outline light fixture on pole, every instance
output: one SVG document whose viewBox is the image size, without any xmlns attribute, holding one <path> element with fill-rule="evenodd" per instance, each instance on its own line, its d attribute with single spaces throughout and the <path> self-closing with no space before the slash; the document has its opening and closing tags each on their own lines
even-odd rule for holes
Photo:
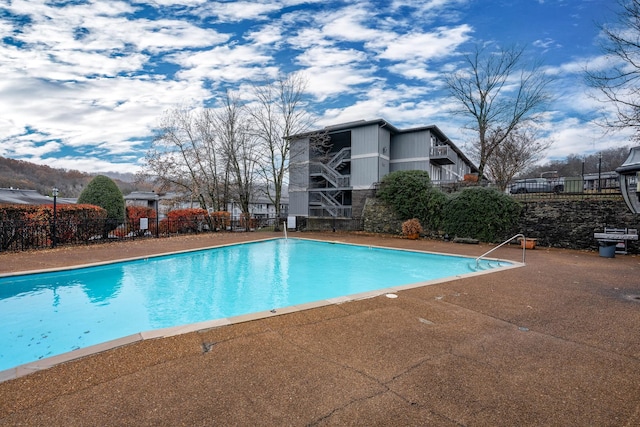
<svg viewBox="0 0 640 427">
<path fill-rule="evenodd" d="M 57 243 L 56 238 L 56 233 L 57 211 L 57 198 L 59 190 L 55 187 L 52 189 L 53 201 L 53 213 L 52 234 L 52 248 L 55 248 Z"/>
<path fill-rule="evenodd" d="M 155 235 L 156 238 L 159 237 L 159 195 L 157 194 L 155 194 L 155 204 L 156 224 L 156 233 L 155 231 L 156 237 Z"/>
</svg>

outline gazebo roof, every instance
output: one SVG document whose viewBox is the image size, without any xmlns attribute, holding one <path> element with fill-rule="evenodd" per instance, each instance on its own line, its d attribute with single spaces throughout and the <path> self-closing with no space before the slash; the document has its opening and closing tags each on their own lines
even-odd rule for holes
<svg viewBox="0 0 640 427">
<path fill-rule="evenodd" d="M 615 170 L 621 174 L 633 174 L 640 171 L 640 146 L 634 147 L 630 149 L 629 155 L 625 162 L 619 167 Z"/>
</svg>

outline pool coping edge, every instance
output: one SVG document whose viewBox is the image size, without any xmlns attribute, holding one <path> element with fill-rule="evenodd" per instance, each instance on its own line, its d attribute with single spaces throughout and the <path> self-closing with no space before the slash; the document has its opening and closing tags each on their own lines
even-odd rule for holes
<svg viewBox="0 0 640 427">
<path fill-rule="evenodd" d="M 53 356 L 0 371 L 0 382 L 11 380 L 65 363 L 145 340 L 164 338 L 257 320 L 338 304 L 372 298 L 416 288 L 448 282 L 525 266 L 525 263 L 495 258 L 482 258 L 491 261 L 507 262 L 511 265 L 500 266 L 491 269 L 473 272 L 442 278 L 408 284 L 395 286 L 344 296 L 326 299 L 264 311 L 165 328 L 143 331 L 123 337 Z M 99 266 L 122 262 L 136 261 L 145 259 L 213 249 L 229 246 L 273 240 L 282 238 L 275 237 L 246 242 L 218 245 L 202 248 L 176 251 L 159 254 L 93 263 L 70 267 L 36 270 L 5 275 L 0 274 L 0 278 L 21 275 L 46 273 Z M 475 259 L 475 257 L 446 253 L 343 242 L 301 238 L 296 237 L 291 239 L 306 240 L 393 250 L 444 255 Z"/>
</svg>

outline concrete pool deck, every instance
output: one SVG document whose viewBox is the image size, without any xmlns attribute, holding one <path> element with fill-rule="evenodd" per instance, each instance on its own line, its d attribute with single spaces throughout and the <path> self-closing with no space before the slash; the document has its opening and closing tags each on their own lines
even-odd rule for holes
<svg viewBox="0 0 640 427">
<path fill-rule="evenodd" d="M 538 248 L 527 252 L 527 266 L 400 291 L 394 300 L 383 295 L 173 336 L 136 342 L 0 383 L 0 425 L 512 425 L 640 425 L 640 256 L 599 257 L 597 253 Z M 0 273 L 45 269 L 197 248 L 276 236 L 268 233 L 202 235 L 0 255 Z M 487 245 L 466 245 L 426 240 L 412 241 L 390 237 L 335 233 L 290 233 L 294 236 L 476 256 L 491 248 Z M 522 250 L 510 245 L 495 251 L 492 256 L 520 262 Z"/>
</svg>

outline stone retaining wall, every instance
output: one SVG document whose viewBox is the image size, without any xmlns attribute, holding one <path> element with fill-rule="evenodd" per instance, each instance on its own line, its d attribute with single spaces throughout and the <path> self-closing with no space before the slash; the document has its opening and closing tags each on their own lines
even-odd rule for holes
<svg viewBox="0 0 640 427">
<path fill-rule="evenodd" d="M 603 232 L 605 227 L 640 229 L 640 215 L 632 214 L 619 194 L 605 197 L 566 199 L 557 198 L 534 201 L 520 201 L 523 207 L 519 225 L 514 233 L 523 233 L 526 237 L 538 239 L 538 246 L 577 249 L 598 250 L 598 244 L 592 235 L 596 232 Z M 392 210 L 377 199 L 370 198 L 366 201 L 363 213 L 363 221 L 364 231 L 378 233 L 401 234 L 401 223 Z M 640 254 L 640 243 L 631 241 L 628 248 L 629 253 Z"/>
<path fill-rule="evenodd" d="M 572 199 L 553 199 L 521 202 L 523 207 L 519 229 L 526 237 L 538 238 L 538 245 L 543 246 L 576 249 L 583 249 L 598 250 L 598 245 L 592 234 L 596 232 L 603 232 L 605 227 L 620 228 L 631 228 L 640 229 L 640 215 L 635 215 L 629 210 L 621 196 Z M 637 241 L 629 244 L 629 253 L 640 253 L 640 246 Z"/>
<path fill-rule="evenodd" d="M 391 208 L 378 199 L 374 198 L 367 198 L 364 204 L 363 213 L 363 227 L 365 232 L 391 234 L 402 234 L 402 222 Z"/>
</svg>

